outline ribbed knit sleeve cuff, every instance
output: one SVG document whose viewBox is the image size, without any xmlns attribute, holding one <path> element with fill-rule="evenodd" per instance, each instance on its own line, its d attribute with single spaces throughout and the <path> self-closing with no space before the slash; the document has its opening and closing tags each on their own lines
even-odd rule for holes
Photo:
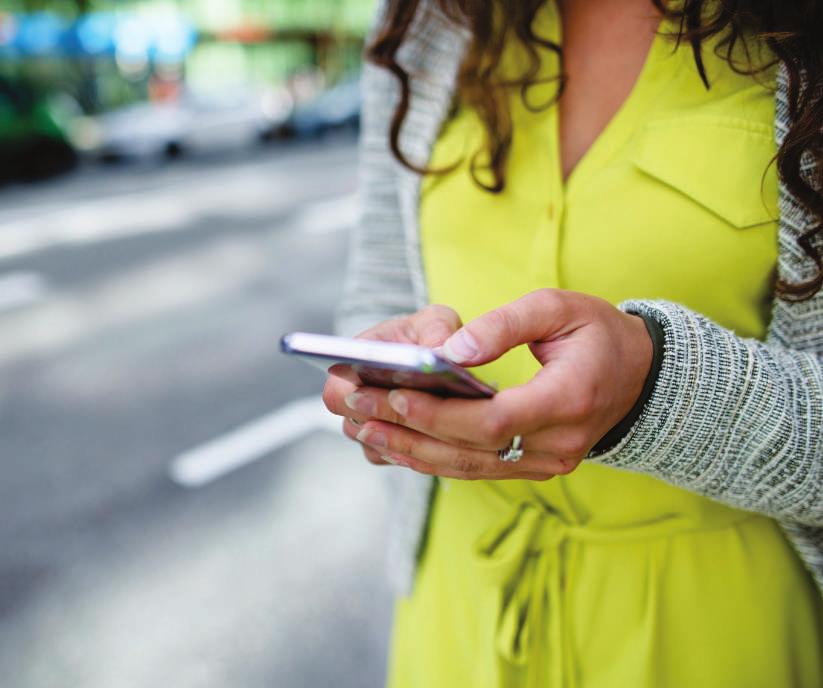
<svg viewBox="0 0 823 688">
<path fill-rule="evenodd" d="M 654 390 L 662 366 L 665 340 L 665 334 L 662 325 L 654 318 L 646 314 L 640 313 L 639 317 L 643 319 L 653 346 L 653 352 L 652 361 L 640 396 L 629 413 L 599 441 L 591 451 L 588 457 L 594 457 L 602 454 L 619 445 L 623 438 L 626 437 L 640 417 Z"/>
<path fill-rule="evenodd" d="M 653 451 L 656 440 L 669 427 L 670 411 L 678 406 L 677 394 L 684 391 L 679 379 L 682 368 L 676 361 L 683 358 L 682 348 L 686 343 L 681 337 L 679 341 L 673 317 L 680 307 L 666 302 L 642 301 L 627 301 L 619 305 L 620 310 L 643 318 L 652 339 L 654 347 L 654 360 L 641 397 L 629 415 L 594 447 L 587 458 L 593 461 L 614 466 L 642 470 L 640 465 L 650 459 L 649 452 Z"/>
</svg>

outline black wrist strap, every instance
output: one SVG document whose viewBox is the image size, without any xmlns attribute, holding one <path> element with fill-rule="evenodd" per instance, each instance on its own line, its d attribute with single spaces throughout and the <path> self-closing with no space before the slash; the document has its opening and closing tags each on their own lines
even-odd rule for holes
<svg viewBox="0 0 823 688">
<path fill-rule="evenodd" d="M 644 314 L 635 314 L 643 319 L 653 344 L 653 355 L 650 370 L 647 376 L 640 396 L 628 415 L 609 431 L 592 449 L 589 455 L 594 456 L 604 453 L 618 445 L 636 423 L 653 392 L 662 366 L 665 340 L 665 335 L 662 325 L 655 319 Z"/>
</svg>

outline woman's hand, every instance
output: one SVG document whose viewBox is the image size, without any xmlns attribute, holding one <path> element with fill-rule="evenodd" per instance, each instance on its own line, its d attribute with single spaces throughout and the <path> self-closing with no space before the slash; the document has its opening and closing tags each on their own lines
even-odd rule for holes
<svg viewBox="0 0 823 688">
<path fill-rule="evenodd" d="M 604 300 L 578 293 L 546 289 L 531 293 L 514 302 L 477 318 L 445 341 L 443 351 L 452 360 L 468 367 L 490 362 L 517 345 L 526 344 L 543 367 L 527 384 L 502 391 L 490 400 L 443 399 L 418 391 L 362 388 L 346 401 L 360 411 L 358 418 L 371 417 L 364 425 L 345 424 L 344 433 L 366 445 L 370 454 L 425 474 L 461 479 L 522 479 L 543 480 L 573 471 L 593 446 L 613 427 L 628 414 L 640 396 L 652 362 L 652 343 L 642 318 L 623 313 Z M 508 445 L 514 435 L 522 435 L 525 454 L 518 463 L 510 464 L 499 461 L 498 450 Z M 339 413 L 340 390 L 327 403 L 332 411 Z"/>
<path fill-rule="evenodd" d="M 444 306 L 432 305 L 410 316 L 388 320 L 360 334 L 358 338 L 419 345 L 431 348 L 438 348 L 463 325 L 459 317 L 453 309 Z M 377 407 L 372 405 L 370 397 L 366 397 L 361 400 L 357 396 L 360 381 L 348 366 L 336 366 L 325 386 L 323 394 L 324 403 L 331 412 L 344 417 L 344 433 L 351 438 L 355 439 L 363 424 L 370 419 L 377 417 Z M 379 451 L 364 445 L 364 454 L 369 461 L 377 465 L 385 465 L 392 462 L 383 460 Z"/>
</svg>

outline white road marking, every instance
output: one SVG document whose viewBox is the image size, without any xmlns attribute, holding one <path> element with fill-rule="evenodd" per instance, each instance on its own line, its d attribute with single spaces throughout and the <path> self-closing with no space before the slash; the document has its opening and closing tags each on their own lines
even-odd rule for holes
<svg viewBox="0 0 823 688">
<path fill-rule="evenodd" d="M 270 253 L 260 250 L 260 239 L 248 237 L 231 237 L 209 243 L 188 252 L 182 257 L 174 254 L 118 272 L 101 283 L 94 282 L 71 290 L 54 290 L 49 298 L 27 308 L 0 312 L 0 366 L 22 359 L 50 355 L 67 348 L 76 342 L 99 336 L 102 332 L 149 322 L 154 318 L 165 317 L 176 311 L 182 313 L 238 289 L 244 288 L 270 267 Z"/>
<path fill-rule="evenodd" d="M 48 282 L 44 276 L 35 272 L 21 271 L 0 275 L 0 312 L 17 308 L 42 300 L 49 291 Z"/>
<path fill-rule="evenodd" d="M 301 194 L 297 179 L 279 180 L 280 193 L 273 193 L 273 188 L 278 188 L 278 180 L 253 170 L 234 173 L 229 185 L 224 177 L 207 178 L 187 186 L 172 186 L 148 192 L 144 190 L 80 202 L 68 207 L 53 207 L 24 217 L 0 218 L 0 258 L 17 258 L 55 247 L 92 243 L 172 231 L 176 232 L 198 229 L 206 218 L 225 217 L 229 223 L 241 219 L 258 219 L 264 221 L 295 206 Z M 298 219 L 298 226 L 324 232 L 346 229 L 353 224 L 356 211 L 354 194 L 348 194 L 305 203 Z"/>
<path fill-rule="evenodd" d="M 188 488 L 199 488 L 259 459 L 313 431 L 326 429 L 336 431 L 340 428 L 340 420 L 328 412 L 320 398 L 314 396 L 294 401 L 259 419 L 255 420 L 209 442 L 178 455 L 170 464 L 169 475 L 175 483 Z"/>
</svg>

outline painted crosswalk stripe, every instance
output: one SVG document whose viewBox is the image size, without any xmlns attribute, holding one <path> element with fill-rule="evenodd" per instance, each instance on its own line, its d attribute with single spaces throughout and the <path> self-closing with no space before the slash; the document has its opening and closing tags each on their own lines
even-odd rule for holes
<svg viewBox="0 0 823 688">
<path fill-rule="evenodd" d="M 178 455 L 170 464 L 169 475 L 175 483 L 188 488 L 202 487 L 285 446 L 312 432 L 325 429 L 339 431 L 341 421 L 329 413 L 319 397 L 313 396 L 294 401 L 256 420 L 250 422 L 204 444 Z"/>
</svg>

